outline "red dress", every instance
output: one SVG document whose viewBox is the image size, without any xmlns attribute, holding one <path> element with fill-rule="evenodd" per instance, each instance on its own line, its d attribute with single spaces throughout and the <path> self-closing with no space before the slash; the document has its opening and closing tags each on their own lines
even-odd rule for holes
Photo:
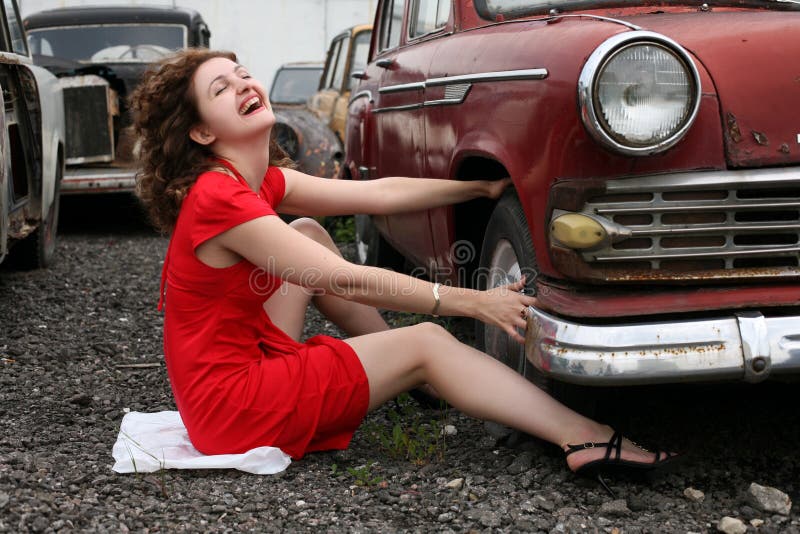
<svg viewBox="0 0 800 534">
<path fill-rule="evenodd" d="M 276 446 L 297 460 L 310 451 L 346 448 L 368 409 L 369 394 L 367 378 L 362 365 L 352 348 L 342 340 L 320 335 L 301 343 L 292 339 L 272 323 L 261 305 L 281 286 L 282 281 L 245 260 L 227 268 L 213 268 L 200 261 L 193 253 L 200 244 L 240 224 L 259 217 L 277 215 L 272 207 L 281 202 L 285 189 L 283 173 L 276 167 L 269 167 L 258 196 L 236 172 L 237 179 L 220 172 L 202 173 L 183 201 L 167 254 L 162 277 L 162 297 L 165 303 L 164 348 L 167 369 L 175 401 L 194 447 L 206 454 L 240 453 L 259 446 Z"/>
</svg>

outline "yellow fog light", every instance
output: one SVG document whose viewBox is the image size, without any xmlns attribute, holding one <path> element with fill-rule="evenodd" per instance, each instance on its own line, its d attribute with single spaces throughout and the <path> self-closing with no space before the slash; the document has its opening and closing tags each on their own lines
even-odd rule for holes
<svg viewBox="0 0 800 534">
<path fill-rule="evenodd" d="M 551 236 L 560 243 L 570 248 L 577 249 L 585 249 L 594 247 L 604 241 L 607 237 L 607 233 L 601 224 L 592 218 L 585 215 L 573 213 L 563 215 L 559 216 L 551 222 Z"/>
</svg>

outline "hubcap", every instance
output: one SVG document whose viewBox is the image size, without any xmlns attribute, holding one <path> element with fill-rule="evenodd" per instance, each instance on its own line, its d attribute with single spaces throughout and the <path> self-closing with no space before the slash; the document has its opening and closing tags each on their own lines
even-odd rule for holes
<svg viewBox="0 0 800 534">
<path fill-rule="evenodd" d="M 524 353 L 524 347 L 513 340 L 501 329 L 495 326 L 486 325 L 484 329 L 484 343 L 487 353 L 521 374 L 525 375 L 526 365 L 526 359 Z M 521 270 L 517 256 L 511 243 L 507 240 L 501 239 L 496 244 L 491 256 L 487 282 L 487 289 L 505 285 L 521 279 Z"/>
</svg>

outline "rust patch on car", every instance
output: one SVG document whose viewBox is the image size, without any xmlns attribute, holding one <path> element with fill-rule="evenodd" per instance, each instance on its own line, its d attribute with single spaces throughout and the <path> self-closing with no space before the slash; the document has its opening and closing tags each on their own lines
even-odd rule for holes
<svg viewBox="0 0 800 534">
<path fill-rule="evenodd" d="M 742 140 L 741 132 L 738 125 L 736 117 L 732 113 L 728 112 L 726 118 L 726 123 L 728 131 L 729 136 L 733 142 L 738 143 Z"/>
<path fill-rule="evenodd" d="M 759 145 L 764 146 L 769 146 L 769 142 L 768 137 L 764 134 L 760 132 L 754 130 L 752 133 L 755 140 Z"/>
<path fill-rule="evenodd" d="M 788 143 L 782 143 L 779 149 L 779 151 L 783 153 L 784 154 L 790 154 L 790 149 Z"/>
</svg>

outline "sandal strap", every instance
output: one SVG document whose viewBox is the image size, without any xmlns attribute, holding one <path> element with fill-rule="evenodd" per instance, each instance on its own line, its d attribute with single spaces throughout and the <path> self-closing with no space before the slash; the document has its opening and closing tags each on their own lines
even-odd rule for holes
<svg viewBox="0 0 800 534">
<path fill-rule="evenodd" d="M 610 440 L 609 441 L 609 445 L 607 448 L 605 456 L 605 460 L 609 460 L 613 448 L 615 454 L 614 461 L 619 461 L 621 458 L 622 445 L 623 441 L 623 435 L 619 432 L 615 431 Z"/>
<path fill-rule="evenodd" d="M 586 442 L 582 444 L 566 444 L 565 456 L 568 456 L 573 453 L 588 449 L 603 447 L 606 447 L 606 453 L 604 459 L 608 460 L 611 454 L 612 450 L 616 450 L 615 458 L 617 459 L 621 458 L 622 435 L 618 432 L 616 430 L 608 442 Z"/>
</svg>

